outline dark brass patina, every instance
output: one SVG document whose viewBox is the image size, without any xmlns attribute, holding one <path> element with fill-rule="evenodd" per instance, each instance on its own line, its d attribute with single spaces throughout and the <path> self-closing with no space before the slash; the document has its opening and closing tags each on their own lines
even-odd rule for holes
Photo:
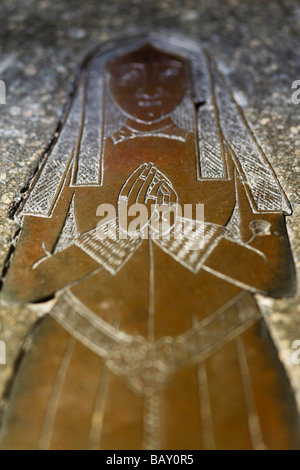
<svg viewBox="0 0 300 470">
<path fill-rule="evenodd" d="M 108 44 L 89 60 L 83 71 L 57 140 L 44 161 L 19 214 L 22 231 L 2 290 L 2 299 L 8 303 L 39 303 L 52 300 L 50 312 L 37 329 L 14 382 L 5 419 L 2 449 L 293 449 L 299 447 L 298 415 L 290 385 L 253 296 L 257 292 L 274 297 L 291 296 L 294 291 L 294 268 L 284 217 L 291 214 L 289 202 L 244 116 L 212 59 L 193 44 L 177 39 L 153 35 Z M 125 239 L 99 239 L 99 204 L 110 204 L 116 209 L 115 216 L 102 225 L 120 235 L 120 206 L 138 203 L 151 207 L 162 200 L 170 204 L 204 204 L 205 214 L 204 224 L 189 218 L 190 234 L 177 241 L 175 221 L 169 234 L 156 238 L 151 230 L 150 217 L 143 231 L 149 235 L 143 239 L 141 227 L 137 237 Z M 192 230 L 204 228 L 204 244 L 193 250 L 189 249 Z"/>
</svg>

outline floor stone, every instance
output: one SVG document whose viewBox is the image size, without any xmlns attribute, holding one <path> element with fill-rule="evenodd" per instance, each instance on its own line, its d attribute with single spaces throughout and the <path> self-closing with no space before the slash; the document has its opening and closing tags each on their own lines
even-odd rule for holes
<svg viewBox="0 0 300 470">
<path fill-rule="evenodd" d="M 298 0 L 286 0 L 262 2 L 258 0 L 159 0 L 150 1 L 128 0 L 104 2 L 71 0 L 15 0 L 2 0 L 0 26 L 0 79 L 5 81 L 7 88 L 7 104 L 0 107 L 1 156 L 0 161 L 0 263 L 4 273 L 8 256 L 13 248 L 17 227 L 12 216 L 23 197 L 45 151 L 51 142 L 65 108 L 81 63 L 88 53 L 98 44 L 112 38 L 154 29 L 180 33 L 197 40 L 214 55 L 240 102 L 272 164 L 293 206 L 294 215 L 288 218 L 288 227 L 300 283 L 300 196 L 299 191 L 300 157 L 299 116 L 300 106 L 292 103 L 292 83 L 300 77 L 299 44 L 300 8 Z M 291 299 L 273 300 L 260 297 L 259 301 L 279 350 L 281 358 L 287 368 L 295 390 L 300 408 L 300 366 L 292 363 L 293 342 L 300 339 L 300 305 L 299 295 Z M 37 320 L 37 313 L 29 308 L 0 307 L 0 339 L 7 344 L 7 366 L 0 366 L 0 396 L 5 396 L 5 391 L 13 375 L 17 358 L 23 347 L 26 336 Z"/>
</svg>

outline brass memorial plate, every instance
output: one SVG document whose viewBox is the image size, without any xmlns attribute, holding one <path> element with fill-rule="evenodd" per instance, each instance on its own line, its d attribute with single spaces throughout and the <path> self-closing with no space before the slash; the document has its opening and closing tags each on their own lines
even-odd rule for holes
<svg viewBox="0 0 300 470">
<path fill-rule="evenodd" d="M 291 387 L 253 295 L 259 293 L 273 297 L 292 296 L 295 288 L 295 272 L 284 218 L 292 214 L 289 201 L 247 120 L 212 57 L 193 43 L 178 38 L 153 35 L 106 43 L 85 63 L 56 140 L 44 159 L 18 214 L 21 230 L 2 290 L 2 300 L 9 304 L 47 303 L 50 310 L 36 329 L 15 377 L 5 417 L 1 442 L 1 449 L 299 449 L 299 418 Z"/>
</svg>

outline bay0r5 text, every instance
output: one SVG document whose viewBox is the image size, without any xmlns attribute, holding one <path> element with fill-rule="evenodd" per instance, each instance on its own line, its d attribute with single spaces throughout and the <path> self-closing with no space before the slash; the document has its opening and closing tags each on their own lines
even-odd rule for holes
<svg viewBox="0 0 300 470">
<path fill-rule="evenodd" d="M 172 455 L 167 455 L 163 454 L 161 455 L 155 454 L 151 454 L 150 459 L 150 463 L 148 458 L 147 462 L 151 464 L 152 465 L 158 465 L 162 464 L 162 465 L 166 464 L 167 465 L 173 464 L 178 465 L 191 465 L 194 463 L 193 456 L 191 455 L 180 455 L 176 454 Z"/>
</svg>

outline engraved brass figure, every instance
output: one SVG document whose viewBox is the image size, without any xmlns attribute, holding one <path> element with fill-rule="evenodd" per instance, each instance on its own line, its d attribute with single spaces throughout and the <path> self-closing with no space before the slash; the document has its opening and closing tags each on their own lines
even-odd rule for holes
<svg viewBox="0 0 300 470">
<path fill-rule="evenodd" d="M 1 444 L 4 449 L 290 449 L 299 447 L 298 416 L 290 385 L 252 294 L 257 292 L 276 297 L 292 295 L 294 290 L 294 268 L 284 217 L 291 214 L 289 202 L 247 121 L 212 59 L 192 43 L 151 35 L 105 45 L 85 66 L 58 137 L 44 161 L 19 214 L 22 230 L 2 291 L 2 299 L 10 303 L 39 303 L 54 299 L 50 314 L 41 322 L 16 376 L 5 418 Z M 173 225 L 169 237 L 154 237 L 148 220 L 148 237 L 100 239 L 98 230 L 97 206 L 106 203 L 115 206 L 117 216 L 106 223 L 106 230 L 120 233 L 119 204 L 136 202 L 151 205 L 162 199 L 171 204 L 205 204 L 204 245 L 195 250 L 188 249 L 198 221 L 189 219 L 189 229 L 180 240 L 176 236 L 177 224 Z"/>
</svg>

